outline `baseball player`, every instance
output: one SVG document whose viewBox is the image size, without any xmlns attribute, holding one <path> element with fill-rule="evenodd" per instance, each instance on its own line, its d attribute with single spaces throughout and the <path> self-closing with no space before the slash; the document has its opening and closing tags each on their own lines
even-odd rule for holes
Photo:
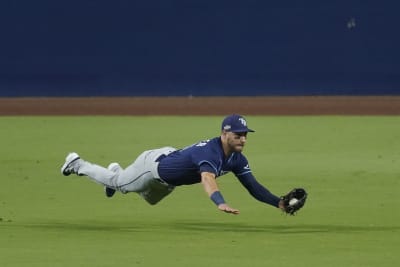
<svg viewBox="0 0 400 267">
<path fill-rule="evenodd" d="M 156 204 L 170 193 L 178 186 L 201 183 L 209 197 L 215 204 L 220 211 L 233 214 L 239 214 L 239 210 L 227 204 L 218 186 L 216 179 L 229 172 L 233 172 L 240 182 L 255 199 L 278 208 L 285 210 L 285 204 L 281 198 L 273 194 L 256 180 L 252 173 L 248 162 L 242 152 L 247 140 L 247 134 L 254 131 L 248 128 L 244 117 L 234 114 L 226 117 L 222 123 L 220 136 L 206 141 L 202 141 L 182 149 L 178 149 L 171 147 L 166 147 L 145 151 L 130 165 L 124 169 L 117 163 L 112 163 L 106 168 L 89 162 L 80 158 L 78 154 L 74 152 L 67 155 L 65 162 L 61 169 L 61 173 L 66 176 L 73 174 L 87 177 L 104 186 L 107 197 L 112 197 L 116 191 L 123 193 L 136 192 L 151 205 Z"/>
</svg>

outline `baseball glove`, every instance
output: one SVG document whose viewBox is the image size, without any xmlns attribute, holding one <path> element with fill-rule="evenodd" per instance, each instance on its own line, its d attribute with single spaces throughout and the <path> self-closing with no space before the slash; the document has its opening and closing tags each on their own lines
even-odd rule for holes
<svg viewBox="0 0 400 267">
<path fill-rule="evenodd" d="M 294 188 L 294 189 L 290 191 L 290 192 L 280 198 L 283 200 L 284 206 L 283 211 L 287 214 L 291 215 L 295 215 L 296 212 L 303 207 L 307 198 L 307 192 L 302 188 Z"/>
</svg>

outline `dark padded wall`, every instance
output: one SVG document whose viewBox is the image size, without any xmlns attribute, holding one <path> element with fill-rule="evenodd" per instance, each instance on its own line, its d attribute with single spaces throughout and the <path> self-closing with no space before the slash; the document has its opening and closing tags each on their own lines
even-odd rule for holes
<svg viewBox="0 0 400 267">
<path fill-rule="evenodd" d="M 400 24 L 400 2 L 394 1 L 219 1 L 154 1 L 92 0 L 48 1 L 12 0 L 0 2 L 1 41 L 0 46 L 0 96 L 141 96 L 192 95 L 197 96 L 236 95 L 400 95 L 400 36 L 398 28 Z"/>
</svg>

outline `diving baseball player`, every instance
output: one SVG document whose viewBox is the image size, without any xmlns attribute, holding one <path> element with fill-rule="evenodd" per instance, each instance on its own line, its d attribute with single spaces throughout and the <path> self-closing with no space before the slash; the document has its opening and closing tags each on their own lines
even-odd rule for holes
<svg viewBox="0 0 400 267">
<path fill-rule="evenodd" d="M 171 147 L 166 147 L 145 151 L 130 165 L 124 169 L 117 163 L 112 163 L 106 168 L 89 162 L 80 158 L 78 154 L 74 152 L 67 155 L 65 162 L 61 169 L 61 173 L 66 176 L 73 174 L 87 177 L 104 186 L 107 197 L 112 197 L 116 191 L 123 193 L 136 192 L 151 205 L 156 204 L 179 186 L 201 183 L 209 197 L 221 211 L 233 214 L 239 214 L 239 210 L 228 205 L 219 189 L 216 179 L 229 172 L 233 173 L 241 183 L 255 199 L 278 208 L 285 210 L 285 204 L 281 198 L 273 194 L 256 180 L 246 158 L 242 153 L 247 140 L 247 134 L 254 131 L 248 128 L 244 117 L 235 114 L 226 117 L 222 123 L 220 136 L 208 140 L 202 141 L 182 149 L 178 149 Z"/>
</svg>

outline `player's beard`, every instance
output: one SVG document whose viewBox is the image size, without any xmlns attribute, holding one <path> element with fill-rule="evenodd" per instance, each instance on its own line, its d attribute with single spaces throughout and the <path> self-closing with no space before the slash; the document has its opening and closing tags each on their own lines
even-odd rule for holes
<svg viewBox="0 0 400 267">
<path fill-rule="evenodd" d="M 236 145 L 235 148 L 235 152 L 242 152 L 244 148 L 244 144 L 240 145 Z"/>
<path fill-rule="evenodd" d="M 235 152 L 242 152 L 245 144 L 239 141 L 232 139 L 230 140 L 228 140 L 228 146 L 229 144 L 230 151 Z"/>
</svg>

